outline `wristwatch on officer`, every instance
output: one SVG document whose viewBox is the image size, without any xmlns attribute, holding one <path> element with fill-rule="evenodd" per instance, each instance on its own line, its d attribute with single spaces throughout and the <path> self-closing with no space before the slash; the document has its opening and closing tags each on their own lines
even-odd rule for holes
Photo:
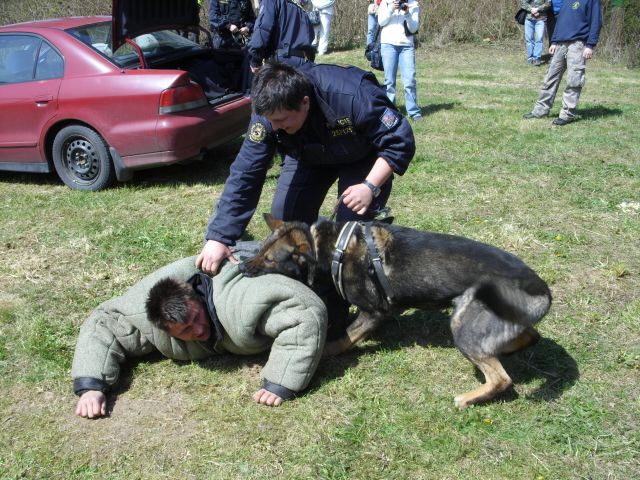
<svg viewBox="0 0 640 480">
<path fill-rule="evenodd" d="M 362 181 L 362 184 L 366 185 L 367 187 L 371 189 L 373 193 L 373 197 L 376 198 L 381 193 L 381 189 L 378 187 L 377 187 L 367 180 L 366 179 Z"/>
</svg>

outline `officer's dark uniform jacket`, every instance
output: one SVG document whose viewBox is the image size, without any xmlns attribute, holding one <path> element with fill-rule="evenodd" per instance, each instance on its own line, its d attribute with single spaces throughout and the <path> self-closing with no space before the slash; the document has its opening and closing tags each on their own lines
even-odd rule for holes
<svg viewBox="0 0 640 480">
<path fill-rule="evenodd" d="M 257 67 L 262 65 L 263 60 L 275 56 L 288 64 L 287 59 L 292 57 L 307 58 L 313 61 L 315 54 L 315 49 L 312 45 L 315 36 L 313 28 L 304 9 L 289 0 L 264 0 L 261 5 L 260 12 L 256 21 L 253 34 L 248 50 L 251 65 Z"/>
<path fill-rule="evenodd" d="M 246 26 L 252 33 L 256 21 L 256 17 L 250 0 L 209 0 L 209 19 L 214 36 L 220 37 L 217 42 L 214 39 L 214 43 L 221 43 L 215 48 L 231 46 L 234 42 L 232 35 L 229 29 L 230 25 L 236 25 L 239 29 Z"/>
<path fill-rule="evenodd" d="M 406 118 L 399 114 L 372 73 L 351 66 L 305 64 L 298 69 L 311 80 L 315 90 L 311 97 L 311 105 L 305 124 L 292 136 L 281 130 L 275 132 L 266 118 L 253 114 L 249 129 L 240 151 L 233 164 L 222 195 L 208 225 L 205 238 L 232 245 L 241 237 L 257 206 L 267 171 L 276 151 L 294 160 L 315 165 L 343 165 L 383 157 L 398 175 L 404 174 L 415 152 L 415 143 L 412 130 Z"/>
</svg>

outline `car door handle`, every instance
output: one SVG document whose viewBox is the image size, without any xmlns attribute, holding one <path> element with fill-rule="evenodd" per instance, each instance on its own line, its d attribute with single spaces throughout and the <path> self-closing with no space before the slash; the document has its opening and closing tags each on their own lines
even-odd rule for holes
<svg viewBox="0 0 640 480">
<path fill-rule="evenodd" d="M 34 99 L 35 103 L 38 104 L 45 104 L 51 101 L 53 101 L 53 95 L 48 94 L 50 95 L 44 95 L 36 96 Z"/>
</svg>

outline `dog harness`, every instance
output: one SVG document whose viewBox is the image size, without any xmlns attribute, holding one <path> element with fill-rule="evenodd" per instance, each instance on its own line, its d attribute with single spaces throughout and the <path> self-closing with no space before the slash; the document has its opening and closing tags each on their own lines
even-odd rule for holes
<svg viewBox="0 0 640 480">
<path fill-rule="evenodd" d="M 331 266 L 331 273 L 334 284 L 341 296 L 346 300 L 347 298 L 343 287 L 342 274 L 343 259 L 346 248 L 355 228 L 359 224 L 365 226 L 365 239 L 377 278 L 385 292 L 388 301 L 391 302 L 394 298 L 394 293 L 382 267 L 382 261 L 375 247 L 372 231 L 372 222 L 360 222 L 352 221 L 345 224 L 341 230 L 337 240 Z"/>
</svg>

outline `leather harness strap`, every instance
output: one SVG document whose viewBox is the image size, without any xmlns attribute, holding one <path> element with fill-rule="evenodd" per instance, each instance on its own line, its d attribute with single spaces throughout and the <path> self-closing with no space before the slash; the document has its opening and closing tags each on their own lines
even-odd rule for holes
<svg viewBox="0 0 640 480">
<path fill-rule="evenodd" d="M 345 250 L 349 240 L 358 222 L 354 221 L 350 222 L 347 222 L 343 227 L 338 237 L 336 244 L 331 267 L 331 274 L 336 288 L 342 297 L 346 300 L 346 296 L 342 286 L 342 262 Z"/>
<path fill-rule="evenodd" d="M 360 222 L 353 221 L 347 223 L 343 226 L 337 239 L 331 266 L 331 273 L 334 284 L 339 293 L 346 300 L 347 298 L 342 283 L 342 266 L 344 253 L 355 228 Z M 394 298 L 394 293 L 382 267 L 382 261 L 374 245 L 371 226 L 373 222 L 364 222 L 365 230 L 365 239 L 376 275 L 381 285 L 384 290 L 388 300 L 390 303 Z"/>
<path fill-rule="evenodd" d="M 376 274 L 380 283 L 382 286 L 389 301 L 394 300 L 394 294 L 390 284 L 384 272 L 381 259 L 374 244 L 373 239 L 371 225 L 372 227 L 372 222 L 365 222 L 365 238 Z"/>
</svg>

